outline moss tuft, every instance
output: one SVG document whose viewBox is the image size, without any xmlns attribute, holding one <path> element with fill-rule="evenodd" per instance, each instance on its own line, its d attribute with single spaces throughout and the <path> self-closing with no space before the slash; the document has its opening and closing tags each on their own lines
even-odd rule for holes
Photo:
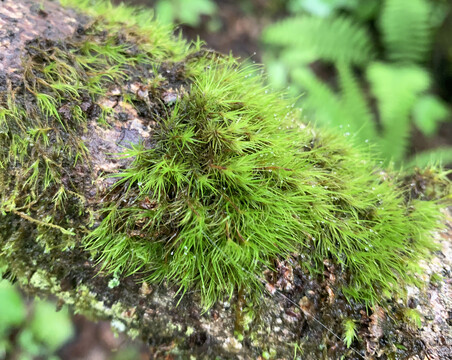
<svg viewBox="0 0 452 360">
<path fill-rule="evenodd" d="M 94 118 L 97 111 L 102 113 L 97 122 L 106 125 L 104 112 L 97 103 L 98 99 L 106 94 L 109 86 L 123 81 L 131 75 L 137 63 L 149 65 L 151 56 L 145 51 L 137 51 L 136 44 L 139 35 L 124 34 L 119 27 L 108 34 L 104 33 L 105 27 L 96 22 L 80 28 L 75 37 L 61 41 L 35 39 L 27 42 L 23 62 L 23 73 L 20 86 L 7 82 L 8 91 L 0 92 L 0 178 L 2 182 L 0 196 L 0 213 L 5 214 L 11 212 L 37 224 L 59 229 L 65 234 L 73 234 L 72 230 L 66 230 L 67 224 L 56 219 L 66 212 L 65 204 L 68 197 L 76 197 L 83 204 L 82 190 L 77 188 L 71 178 L 77 164 L 88 162 L 88 149 L 81 139 L 87 130 L 87 117 Z M 38 214 L 39 200 L 51 197 L 55 203 L 53 211 Z M 166 50 L 156 45 L 153 49 L 159 49 L 153 56 L 158 57 Z M 145 47 L 150 50 L 151 44 Z"/>
<path fill-rule="evenodd" d="M 344 335 L 343 336 L 343 340 L 348 349 L 350 347 L 354 340 L 358 337 L 357 334 L 357 326 L 355 322 L 351 319 L 345 319 L 343 322 L 343 331 Z"/>
<path fill-rule="evenodd" d="M 349 274 L 349 286 L 343 289 L 347 295 L 371 304 L 381 299 L 380 293 L 398 291 L 400 282 L 413 282 L 417 261 L 426 255 L 433 246 L 429 240 L 430 231 L 435 228 L 439 216 L 436 204 L 406 198 L 395 175 L 376 168 L 370 156 L 354 149 L 334 135 L 318 135 L 314 129 L 299 122 L 297 112 L 277 94 L 271 93 L 265 88 L 253 67 L 243 67 L 228 59 L 212 61 L 203 59 L 196 65 L 203 70 L 194 73 L 189 92 L 173 105 L 167 107 L 167 116 L 159 119 L 151 147 L 143 143 L 126 150 L 122 156 L 134 159 L 131 166 L 117 174 L 116 193 L 120 194 L 104 212 L 103 220 L 86 239 L 88 249 L 98 254 L 105 270 L 130 274 L 139 272 L 144 280 L 154 282 L 169 281 L 178 285 L 182 293 L 193 288 L 200 292 L 203 303 L 207 308 L 225 294 L 230 296 L 243 285 L 250 293 L 258 294 L 261 289 L 260 274 L 276 258 L 295 252 L 308 254 L 309 263 L 303 264 L 312 271 L 322 272 L 324 259 L 331 259 Z"/>
</svg>

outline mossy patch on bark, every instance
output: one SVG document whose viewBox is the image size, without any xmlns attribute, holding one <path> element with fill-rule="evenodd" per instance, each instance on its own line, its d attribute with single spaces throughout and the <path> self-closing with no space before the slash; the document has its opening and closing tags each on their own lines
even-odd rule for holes
<svg viewBox="0 0 452 360">
<path fill-rule="evenodd" d="M 349 275 L 349 284 L 342 289 L 351 298 L 371 305 L 401 289 L 400 282 L 411 283 L 418 262 L 433 248 L 428 236 L 436 228 L 439 215 L 436 201 L 420 201 L 410 196 L 397 173 L 379 168 L 369 153 L 354 148 L 336 135 L 324 134 L 300 122 L 298 113 L 283 96 L 265 87 L 255 66 L 242 66 L 234 58 L 219 56 L 174 38 L 154 21 L 138 17 L 127 7 L 109 8 L 107 3 L 100 3 L 98 11 L 111 10 L 112 18 L 96 20 L 79 29 L 73 38 L 62 41 L 32 40 L 27 43 L 23 66 L 22 86 L 3 92 L 1 114 L 2 214 L 12 213 L 41 227 L 60 230 L 66 237 L 76 236 L 102 263 L 102 268 L 116 274 L 141 274 L 142 279 L 154 283 L 166 280 L 179 286 L 181 291 L 200 291 L 204 307 L 210 307 L 224 295 L 232 296 L 239 287 L 249 294 L 258 294 L 262 289 L 262 271 L 276 259 L 295 253 L 307 254 L 303 265 L 312 272 L 322 273 L 324 259 L 330 259 Z M 140 114 L 145 122 L 129 139 L 117 141 L 119 153 L 113 161 L 125 160 L 117 167 L 95 174 L 101 181 L 110 180 L 110 185 L 95 195 L 97 201 L 102 197 L 101 206 L 96 206 L 87 214 L 85 193 L 74 179 L 75 172 L 90 171 L 90 151 L 95 150 L 88 133 L 90 126 L 110 127 L 129 118 L 123 111 L 112 118 L 108 112 L 119 104 Z M 53 198 L 53 209 L 39 207 L 41 198 Z M 162 91 L 169 73 L 178 87 Z M 113 92 L 117 103 L 109 108 L 101 104 Z M 74 244 L 69 241 L 46 245 L 66 247 Z"/>
<path fill-rule="evenodd" d="M 63 2 L 96 14 L 85 18 L 72 37 L 56 40 L 37 38 L 26 42 L 20 76 L 8 79 L 0 94 L 0 223 L 1 257 L 9 264 L 10 272 L 32 288 L 47 289 L 81 311 L 113 317 L 135 332 L 141 329 L 146 313 L 137 313 L 146 285 L 154 289 L 165 283 L 169 291 L 154 306 L 175 309 L 161 318 L 159 330 L 170 338 L 183 333 L 195 343 L 209 338 L 200 330 L 223 300 L 235 301 L 234 333 L 251 347 L 253 340 L 273 336 L 264 321 L 276 322 L 258 311 L 274 301 L 261 296 L 265 290 L 286 292 L 300 308 L 285 320 L 292 335 L 301 310 L 315 300 L 301 294 L 302 285 L 332 273 L 338 280 L 330 280 L 329 289 L 341 301 L 334 304 L 343 315 L 335 324 L 358 322 L 346 304 L 348 298 L 354 310 L 374 306 L 402 293 L 406 284 L 416 283 L 417 264 L 436 248 L 430 236 L 439 226 L 441 201 L 450 196 L 450 184 L 441 169 L 430 169 L 409 175 L 382 168 L 368 149 L 357 149 L 338 135 L 321 132 L 300 120 L 300 114 L 284 96 L 266 87 L 258 67 L 240 64 L 236 59 L 205 50 L 200 43 L 189 44 L 171 35 L 172 30 L 151 20 L 148 12 L 139 13 L 128 7 L 113 8 L 107 2 Z M 194 316 L 199 322 L 190 330 L 184 325 L 188 315 L 178 315 L 177 303 L 188 308 L 184 295 L 195 302 Z M 274 353 L 259 343 L 253 348 L 256 353 Z M 336 312 L 332 310 L 321 316 L 328 323 Z M 320 297 L 335 301 L 327 290 Z M 229 340 L 231 349 L 236 345 L 242 342 Z M 348 330 L 348 344 L 354 339 Z M 334 331 L 347 334 L 347 328 Z"/>
</svg>

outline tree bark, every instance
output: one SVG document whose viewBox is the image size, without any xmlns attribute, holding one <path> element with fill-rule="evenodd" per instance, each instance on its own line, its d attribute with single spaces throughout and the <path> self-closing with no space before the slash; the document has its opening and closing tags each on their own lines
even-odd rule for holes
<svg viewBox="0 0 452 360">
<path fill-rule="evenodd" d="M 7 264 L 10 276 L 25 290 L 32 294 L 51 295 L 74 310 L 98 319 L 109 319 L 116 328 L 143 339 L 153 350 L 155 358 L 178 359 L 250 359 L 259 358 L 292 359 L 297 356 L 302 359 L 337 358 L 345 354 L 349 359 L 376 358 L 390 354 L 399 358 L 451 359 L 452 344 L 451 333 L 451 247 L 452 223 L 449 216 L 445 230 L 436 236 L 442 247 L 431 263 L 425 265 L 427 276 L 435 272 L 444 275 L 438 284 L 422 292 L 418 289 L 411 289 L 410 297 L 425 318 L 422 330 L 412 331 L 403 323 L 398 323 L 377 306 L 368 312 L 361 304 L 348 303 L 339 290 L 338 270 L 331 265 L 322 279 L 307 274 L 299 267 L 297 254 L 276 264 L 276 272 L 265 274 L 263 286 L 269 291 L 263 292 L 260 305 L 250 303 L 238 293 L 234 298 L 220 302 L 206 312 L 202 310 L 198 293 L 187 293 L 182 298 L 172 286 L 140 283 L 135 276 L 117 279 L 102 272 L 95 260 L 80 244 L 80 233 L 75 237 L 57 225 L 46 221 L 49 212 L 73 229 L 86 228 L 97 219 L 90 216 L 102 207 L 102 198 L 110 188 L 113 181 L 100 175 L 114 173 L 128 165 L 129 159 L 119 160 L 109 154 L 119 153 L 129 142 L 152 141 L 151 120 L 137 110 L 117 100 L 122 89 L 119 85 L 96 103 L 86 99 L 87 128 L 78 135 L 87 147 L 89 160 L 72 165 L 64 161 L 65 154 L 61 154 L 62 184 L 82 196 L 69 195 L 63 215 L 54 212 L 54 199 L 47 193 L 31 206 L 15 207 L 0 214 L 0 261 Z M 0 91 L 4 104 L 7 94 L 15 93 L 15 100 L 27 108 L 28 94 L 24 89 L 24 61 L 33 51 L 29 44 L 63 41 L 76 38 L 93 19 L 51 1 L 5 0 L 0 3 Z M 359 318 L 360 340 L 348 350 L 341 339 L 341 322 L 344 317 Z M 0 170 L 2 200 L 16 189 L 21 165 L 9 165 Z M 174 88 L 179 79 L 159 90 L 160 101 L 172 101 L 176 93 Z M 108 128 L 97 125 L 100 107 L 111 109 Z M 394 314 L 402 312 L 402 305 L 393 302 Z M 401 344 L 406 350 L 386 346 L 388 342 Z M 128 83 L 132 91 L 139 91 L 140 83 Z M 69 243 L 63 250 L 56 244 Z"/>
</svg>

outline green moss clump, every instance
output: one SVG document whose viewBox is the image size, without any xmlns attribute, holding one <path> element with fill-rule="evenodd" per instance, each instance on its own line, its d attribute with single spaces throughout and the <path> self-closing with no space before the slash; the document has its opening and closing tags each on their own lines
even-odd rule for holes
<svg viewBox="0 0 452 360">
<path fill-rule="evenodd" d="M 168 280 L 179 285 L 183 291 L 194 288 L 200 291 L 205 305 L 209 306 L 223 294 L 230 294 L 241 286 L 258 291 L 263 267 L 271 265 L 272 259 L 287 256 L 292 252 L 309 254 L 307 267 L 320 271 L 324 259 L 331 258 L 350 274 L 350 285 L 345 290 L 348 295 L 370 303 L 379 299 L 381 291 L 397 290 L 401 281 L 413 281 L 412 270 L 432 245 L 429 236 L 439 216 L 435 203 L 406 200 L 395 179 L 385 172 L 379 173 L 369 158 L 334 136 L 316 134 L 314 130 L 298 122 L 296 112 L 276 94 L 269 94 L 252 68 L 241 67 L 231 63 L 206 62 L 203 70 L 194 77 L 189 93 L 178 102 L 159 123 L 152 148 L 140 145 L 123 154 L 134 159 L 130 168 L 116 175 L 122 195 L 106 210 L 104 220 L 87 238 L 89 249 L 98 251 L 105 267 L 114 272 L 143 272 L 143 279 L 154 282 Z"/>
<path fill-rule="evenodd" d="M 104 32 L 107 23 L 100 24 L 96 21 L 81 28 L 73 38 L 57 41 L 34 39 L 26 44 L 21 82 L 12 83 L 9 79 L 7 84 L 8 90 L 0 93 L 0 214 L 12 213 L 38 225 L 59 230 L 66 235 L 75 235 L 70 222 L 65 219 L 65 215 L 83 215 L 85 204 L 83 192 L 72 178 L 74 172 L 87 172 L 88 150 L 82 139 L 87 131 L 87 118 L 97 118 L 97 122 L 109 126 L 105 121 L 107 109 L 102 109 L 97 103 L 98 99 L 105 96 L 110 86 L 123 82 L 135 72 L 137 63 L 146 68 L 168 56 L 177 58 L 184 48 L 183 43 L 171 38 L 169 29 L 161 26 L 147 27 L 145 31 L 153 31 L 154 35 L 166 38 L 166 42 L 144 42 L 139 31 L 123 32 L 120 25 L 108 33 Z M 54 209 L 42 209 L 41 199 L 53 199 Z M 143 45 L 138 52 L 137 47 L 142 41 Z M 80 164 L 87 165 L 84 170 Z"/>
<path fill-rule="evenodd" d="M 278 94 L 271 93 L 263 84 L 254 67 L 241 66 L 232 58 L 210 60 L 202 56 L 185 62 L 191 87 L 175 104 L 166 107 L 167 115 L 159 119 L 152 145 L 140 144 L 125 152 L 122 156 L 134 158 L 131 167 L 114 176 L 119 178 L 115 191 L 120 194 L 103 212 L 103 221 L 85 239 L 88 249 L 99 255 L 104 268 L 112 272 L 131 274 L 139 272 L 144 280 L 154 282 L 167 280 L 178 285 L 183 293 L 191 288 L 200 291 L 204 306 L 209 307 L 224 294 L 231 296 L 236 289 L 244 286 L 250 293 L 261 289 L 260 278 L 263 268 L 271 266 L 272 260 L 294 252 L 308 254 L 306 267 L 319 272 L 326 257 L 341 265 L 349 276 L 349 285 L 344 290 L 348 295 L 370 304 L 381 299 L 381 293 L 398 291 L 401 282 L 414 282 L 413 272 L 419 259 L 424 257 L 433 246 L 429 234 L 437 225 L 439 216 L 437 204 L 407 198 L 395 175 L 378 169 L 368 154 L 352 148 L 344 141 L 333 135 L 319 135 L 315 130 L 300 123 L 297 112 Z M 147 33 L 152 42 L 157 40 L 146 28 L 153 25 L 131 16 L 127 19 L 140 27 L 143 34 Z M 113 18 L 122 21 L 120 12 L 129 11 L 122 7 Z"/>
<path fill-rule="evenodd" d="M 73 46 L 68 57 L 46 65 L 43 71 L 45 84 L 30 88 L 44 119 L 54 119 L 50 127 L 62 130 L 83 129 L 83 118 L 77 118 L 75 125 L 68 124 L 55 109 L 61 104 L 61 93 L 77 98 L 85 94 L 94 99 L 104 93 L 105 81 L 125 81 L 141 63 L 157 70 L 164 63 L 180 64 L 189 85 L 176 101 L 164 104 L 151 141 L 132 146 L 120 156 L 133 159 L 131 165 L 113 176 L 117 181 L 106 205 L 99 212 L 100 220 L 84 239 L 84 246 L 102 262 L 103 269 L 116 274 L 138 274 L 142 280 L 154 282 L 168 281 L 179 286 L 181 293 L 190 290 L 200 291 L 203 306 L 208 307 L 225 295 L 231 296 L 239 287 L 248 293 L 259 294 L 262 289 L 261 276 L 263 270 L 272 266 L 273 260 L 295 253 L 304 255 L 303 267 L 321 273 L 325 259 L 332 261 L 347 274 L 347 285 L 342 290 L 349 296 L 370 304 L 381 300 L 382 294 L 400 291 L 402 283 L 413 283 L 418 260 L 427 256 L 433 247 L 430 235 L 440 217 L 437 202 L 413 199 L 397 174 L 379 168 L 370 154 L 355 148 L 336 135 L 322 133 L 301 123 L 298 111 L 279 94 L 266 89 L 256 68 L 239 65 L 233 57 L 219 57 L 171 37 L 167 30 L 145 16 L 138 16 L 127 7 L 113 8 L 103 1 L 91 8 L 89 0 L 76 4 L 101 14 L 108 12 L 108 20 L 99 20 L 96 26 L 107 30 L 110 35 L 95 42 L 87 38 Z M 29 149 L 29 145 L 15 145 L 9 137 L 9 148 Z M 125 42 L 118 42 L 118 33 L 131 37 Z M 36 173 L 32 163 L 29 174 Z"/>
<path fill-rule="evenodd" d="M 205 306 L 210 306 L 223 294 L 233 295 L 234 290 L 244 286 L 251 291 L 261 289 L 259 273 L 276 258 L 293 252 L 309 254 L 307 267 L 320 272 L 324 258 L 331 258 L 350 274 L 349 285 L 345 290 L 348 295 L 369 303 L 379 300 L 381 292 L 398 290 L 401 281 L 412 282 L 415 265 L 433 247 L 428 236 L 438 220 L 438 209 L 435 203 L 406 199 L 394 176 L 377 170 L 369 156 L 353 149 L 335 136 L 319 135 L 312 129 L 301 124 L 291 106 L 277 94 L 270 93 L 263 85 L 254 68 L 237 65 L 233 59 L 211 61 L 201 58 L 193 71 L 191 89 L 160 119 L 151 147 L 141 144 L 122 154 L 133 159 L 131 167 L 116 175 L 121 195 L 106 209 L 102 223 L 86 238 L 89 249 L 98 253 L 105 269 L 114 272 L 141 273 L 144 280 L 153 282 L 166 280 L 178 284 L 183 292 L 193 288 L 200 291 Z"/>
</svg>

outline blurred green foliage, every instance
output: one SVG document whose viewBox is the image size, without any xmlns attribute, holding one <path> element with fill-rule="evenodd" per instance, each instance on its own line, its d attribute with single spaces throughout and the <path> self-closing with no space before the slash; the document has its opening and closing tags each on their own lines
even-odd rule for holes
<svg viewBox="0 0 452 360">
<path fill-rule="evenodd" d="M 293 14 L 305 12 L 320 17 L 332 16 L 336 11 L 346 10 L 353 13 L 353 15 L 360 19 L 368 19 L 373 15 L 378 7 L 380 0 L 303 0 L 288 0 L 288 9 Z"/>
<path fill-rule="evenodd" d="M 423 0 L 289 0 L 288 7 L 292 16 L 267 27 L 262 34 L 265 47 L 264 59 L 268 68 L 270 81 L 276 88 L 289 86 L 292 94 L 300 97 L 300 103 L 308 120 L 339 129 L 346 136 L 353 137 L 357 143 L 370 143 L 388 162 L 392 160 L 399 165 L 407 159 L 411 133 L 414 125 L 427 137 L 432 137 L 437 133 L 440 123 L 451 118 L 450 106 L 433 93 L 434 85 L 429 67 L 434 35 L 450 10 L 449 4 L 445 1 Z M 440 148 L 410 159 L 410 164 L 422 166 L 431 161 L 452 162 L 452 148 Z"/>
<path fill-rule="evenodd" d="M 6 281 L 0 281 L 0 333 L 3 337 L 10 328 L 16 326 L 20 325 L 25 319 L 26 315 L 26 311 L 25 306 L 20 295 L 13 286 Z"/>
<path fill-rule="evenodd" d="M 168 23 L 181 23 L 195 27 L 201 25 L 201 16 L 204 15 L 214 16 L 217 12 L 217 6 L 213 0 L 158 0 L 155 6 L 156 15 L 160 21 Z"/>
<path fill-rule="evenodd" d="M 60 359 L 53 353 L 73 336 L 74 332 L 70 317 L 66 307 L 56 313 L 54 303 L 41 300 L 35 300 L 31 306 L 27 306 L 21 295 L 15 286 L 6 280 L 0 280 L 0 359 L 11 358 L 22 360 L 30 360 L 38 357 L 42 359 L 51 360 L 56 360 Z M 3 271 L 0 268 L 0 277 Z"/>
</svg>

